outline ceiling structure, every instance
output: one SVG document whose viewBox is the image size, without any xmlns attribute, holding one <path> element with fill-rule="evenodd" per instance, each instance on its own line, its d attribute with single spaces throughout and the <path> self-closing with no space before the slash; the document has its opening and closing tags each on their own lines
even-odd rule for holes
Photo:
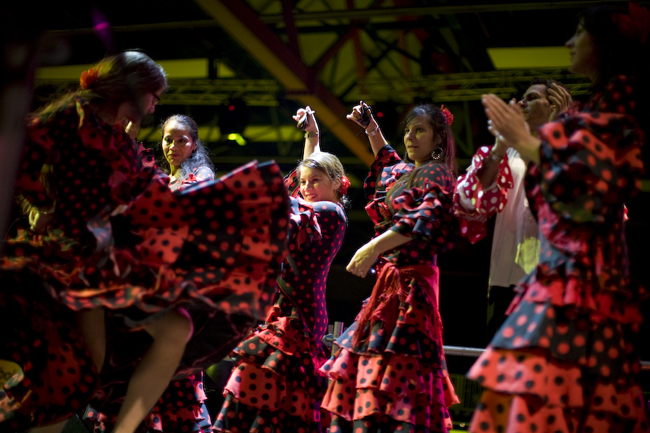
<svg viewBox="0 0 650 433">
<path fill-rule="evenodd" d="M 453 130 L 459 150 L 459 166 L 466 166 L 477 145 L 491 142 L 480 100 L 482 93 L 494 93 L 506 99 L 518 95 L 535 75 L 561 79 L 578 98 L 588 92 L 588 81 L 567 71 L 568 51 L 561 48 L 574 31 L 577 12 L 596 1 L 530 2 L 506 0 L 497 1 L 339 0 L 133 0 L 89 3 L 83 8 L 51 7 L 46 13 L 47 37 L 57 49 L 37 75 L 36 100 L 76 84 L 80 71 L 106 54 L 138 47 L 164 66 L 169 75 L 170 87 L 150 124 L 143 126 L 139 139 L 152 144 L 159 140 L 157 125 L 163 117 L 180 112 L 192 115 L 200 126 L 200 136 L 209 147 L 220 172 L 251 160 L 274 158 L 287 170 L 302 156 L 302 136 L 291 117 L 299 106 L 310 105 L 315 111 L 322 133 L 322 148 L 338 155 L 346 166 L 354 186 L 359 186 L 373 157 L 362 130 L 344 117 L 361 99 L 373 106 L 390 141 L 400 148 L 399 119 L 416 102 L 431 102 L 449 107 L 455 116 Z M 228 128 L 238 122 L 232 119 L 242 120 L 244 146 L 227 140 Z"/>
</svg>

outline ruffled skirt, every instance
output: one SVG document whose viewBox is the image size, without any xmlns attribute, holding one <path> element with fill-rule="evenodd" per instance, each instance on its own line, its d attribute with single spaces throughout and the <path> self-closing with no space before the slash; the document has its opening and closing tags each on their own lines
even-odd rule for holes
<svg viewBox="0 0 650 433">
<path fill-rule="evenodd" d="M 277 276 L 285 254 L 288 223 L 288 198 L 279 169 L 274 163 L 253 162 L 217 180 L 198 183 L 188 188 L 172 193 L 166 185 L 166 178 L 154 176 L 123 215 L 111 218 L 104 215 L 87 222 L 92 239 L 71 239 L 55 229 L 37 236 L 23 230 L 7 243 L 1 265 L 4 279 L 23 279 L 24 290 L 48 293 L 54 303 L 68 308 L 53 308 L 49 317 L 55 328 L 25 324 L 26 332 L 35 333 L 34 340 L 43 341 L 49 333 L 57 332 L 56 324 L 63 311 L 107 308 L 109 321 L 117 323 L 114 338 L 128 340 L 143 332 L 130 332 L 178 307 L 188 310 L 195 324 L 195 332 L 189 342 L 178 373 L 185 376 L 220 361 L 241 339 L 254 322 L 264 318 L 271 304 Z M 51 394 L 23 378 L 22 382 L 38 407 L 33 412 L 49 411 Z M 116 364 L 130 372 L 141 353 L 135 351 Z M 86 378 L 74 376 L 57 388 L 78 390 Z M 28 367 L 38 370 L 32 374 L 40 375 L 50 366 L 45 357 Z M 11 358 L 16 343 L 10 335 L 1 345 Z M 82 407 L 91 399 L 89 391 L 72 406 Z M 224 336 L 216 342 L 210 330 L 219 328 Z M 13 317 L 17 324 L 25 320 L 25 313 Z M 39 282 L 38 287 L 24 279 L 24 274 Z M 79 361 L 88 362 L 87 353 L 79 354 Z M 55 421 L 58 415 L 47 413 L 46 418 Z M 20 398 L 9 391 L 6 399 Z M 121 391 L 111 397 L 112 401 L 119 400 Z M 81 241 L 94 248 L 81 247 Z M 96 372 L 90 381 L 94 388 Z M 126 374 L 121 381 L 126 382 L 130 376 Z M 48 344 L 53 345 L 56 339 L 49 339 Z M 35 418 L 36 425 L 43 424 Z"/>
<path fill-rule="evenodd" d="M 326 388 L 326 379 L 318 370 L 326 358 L 319 336 L 313 336 L 291 301 L 282 294 L 272 309 L 266 324 L 262 326 L 250 337 L 237 346 L 233 355 L 241 360 L 233 371 L 224 391 L 225 401 L 215 424 L 215 430 L 229 432 L 264 431 L 269 428 L 276 433 L 287 432 L 321 433 L 320 403 Z"/>
<path fill-rule="evenodd" d="M 354 323 L 336 342 L 338 350 L 321 369 L 331 380 L 321 406 L 332 413 L 330 432 L 374 432 L 378 431 L 447 432 L 453 428 L 448 407 L 459 402 L 448 374 L 442 345 L 440 322 L 434 317 L 437 313 L 437 298 L 434 294 L 434 288 L 406 277 L 407 271 L 402 269 L 403 289 L 396 292 L 389 290 L 381 284 L 384 269 L 380 274 L 378 284 L 382 294 L 378 305 L 365 304 L 364 309 L 371 308 L 373 319 L 364 328 L 358 340 L 354 338 L 359 322 Z M 437 289 L 437 272 L 431 278 Z M 358 318 L 363 316 L 363 310 Z"/>
<path fill-rule="evenodd" d="M 516 306 L 489 346 L 469 371 L 468 376 L 486 388 L 472 420 L 470 432 L 534 432 L 547 431 L 567 433 L 580 432 L 649 432 L 645 404 L 639 383 L 640 361 L 634 349 L 634 342 L 638 339 L 639 323 L 624 324 L 593 314 L 578 311 L 572 306 L 560 306 L 547 302 L 533 301 L 524 297 Z"/>
</svg>

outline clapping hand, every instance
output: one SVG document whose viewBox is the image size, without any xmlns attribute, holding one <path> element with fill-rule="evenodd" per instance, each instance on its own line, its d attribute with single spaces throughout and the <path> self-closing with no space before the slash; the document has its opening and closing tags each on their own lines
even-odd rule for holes
<svg viewBox="0 0 650 433">
<path fill-rule="evenodd" d="M 563 87 L 555 83 L 554 82 L 548 90 L 548 99 L 554 107 L 549 117 L 549 121 L 553 121 L 557 116 L 560 113 L 566 110 L 572 102 L 572 98 L 569 92 Z"/>
</svg>

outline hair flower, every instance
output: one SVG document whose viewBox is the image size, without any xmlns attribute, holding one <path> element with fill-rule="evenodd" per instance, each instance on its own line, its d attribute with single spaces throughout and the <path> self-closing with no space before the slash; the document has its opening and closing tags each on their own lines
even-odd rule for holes
<svg viewBox="0 0 650 433">
<path fill-rule="evenodd" d="M 642 45 L 646 45 L 647 38 L 650 31 L 650 11 L 647 9 L 635 3 L 630 2 L 628 6 L 629 15 L 625 14 L 617 14 L 614 16 L 614 20 L 623 36 L 628 39 L 633 40 L 638 40 Z"/>
<path fill-rule="evenodd" d="M 449 125 L 452 125 L 454 115 L 450 112 L 450 110 L 444 107 L 444 103 L 440 108 L 446 119 L 446 123 Z"/>
<path fill-rule="evenodd" d="M 341 179 L 341 184 L 340 191 L 342 195 L 346 195 L 349 187 L 350 185 L 350 181 L 347 176 L 343 175 Z"/>
<path fill-rule="evenodd" d="M 95 68 L 90 68 L 89 70 L 82 72 L 80 79 L 80 86 L 82 90 L 89 89 L 96 80 L 97 80 L 100 68 L 100 65 Z"/>
</svg>

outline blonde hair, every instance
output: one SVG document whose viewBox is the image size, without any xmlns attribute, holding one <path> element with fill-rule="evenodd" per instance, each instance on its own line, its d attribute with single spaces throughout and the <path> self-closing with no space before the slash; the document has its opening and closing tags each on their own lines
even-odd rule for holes
<svg viewBox="0 0 650 433">
<path fill-rule="evenodd" d="M 298 165 L 296 171 L 299 178 L 300 174 L 301 167 L 306 167 L 319 170 L 327 175 L 331 182 L 339 181 L 341 185 L 336 191 L 336 198 L 338 203 L 343 207 L 348 206 L 349 202 L 347 195 L 343 194 L 342 190 L 343 186 L 343 178 L 345 175 L 345 171 L 343 166 L 338 157 L 330 153 L 321 151 L 312 153 L 310 156 L 302 160 Z"/>
</svg>

